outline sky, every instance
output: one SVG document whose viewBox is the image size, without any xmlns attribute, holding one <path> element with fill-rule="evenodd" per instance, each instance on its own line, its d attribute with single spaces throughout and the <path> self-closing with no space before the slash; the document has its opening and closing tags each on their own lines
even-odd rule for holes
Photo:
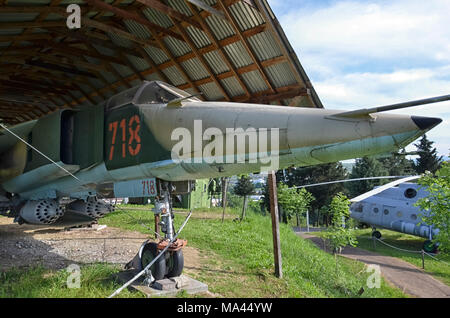
<svg viewBox="0 0 450 318">
<path fill-rule="evenodd" d="M 372 0 L 268 0 L 325 108 L 350 110 L 385 105 L 419 99 L 450 94 L 450 0 Z M 426 134 L 433 141 L 440 155 L 448 156 L 450 152 L 450 101 L 391 112 L 422 116 L 439 117 L 443 119 L 442 123 Z M 415 150 L 416 146 L 411 145 L 406 148 L 409 152 Z"/>
</svg>

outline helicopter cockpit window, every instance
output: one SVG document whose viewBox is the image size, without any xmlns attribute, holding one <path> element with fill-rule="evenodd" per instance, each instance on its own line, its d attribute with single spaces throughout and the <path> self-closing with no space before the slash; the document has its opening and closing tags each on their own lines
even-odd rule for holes
<svg viewBox="0 0 450 318">
<path fill-rule="evenodd" d="M 350 211 L 362 213 L 363 211 L 363 204 L 359 203 L 353 203 L 350 208 L 352 210 Z"/>
</svg>

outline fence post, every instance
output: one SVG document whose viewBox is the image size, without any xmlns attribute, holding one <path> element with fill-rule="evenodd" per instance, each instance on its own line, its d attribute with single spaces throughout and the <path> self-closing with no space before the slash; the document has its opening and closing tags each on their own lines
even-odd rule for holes
<svg viewBox="0 0 450 318">
<path fill-rule="evenodd" d="M 424 253 L 424 252 L 423 248 L 421 252 L 422 256 L 422 268 L 425 269 Z"/>
</svg>

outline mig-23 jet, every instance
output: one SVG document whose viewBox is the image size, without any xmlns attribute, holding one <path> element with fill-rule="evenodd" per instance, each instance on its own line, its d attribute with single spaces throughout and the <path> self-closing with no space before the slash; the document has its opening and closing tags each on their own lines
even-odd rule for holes
<svg viewBox="0 0 450 318">
<path fill-rule="evenodd" d="M 155 197 L 156 213 L 161 213 L 164 233 L 169 240 L 173 238 L 171 195 L 189 192 L 192 180 L 203 178 L 215 178 L 265 170 L 270 171 L 292 166 L 306 166 L 392 152 L 406 146 L 441 122 L 439 118 L 383 113 L 390 110 L 449 100 L 450 95 L 418 101 L 346 112 L 337 110 L 204 101 L 164 82 L 146 80 L 140 85 L 120 93 L 97 106 L 73 110 L 67 109 L 57 111 L 45 117 L 13 126 L 0 125 L 0 213 L 15 218 L 16 222 L 50 226 L 78 224 L 91 222 L 111 211 L 112 207 L 101 199 L 119 197 Z"/>
</svg>

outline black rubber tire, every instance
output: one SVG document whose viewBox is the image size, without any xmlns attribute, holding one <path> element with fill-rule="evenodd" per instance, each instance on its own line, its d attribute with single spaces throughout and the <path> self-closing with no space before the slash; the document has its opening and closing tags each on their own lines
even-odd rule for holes
<svg viewBox="0 0 450 318">
<path fill-rule="evenodd" d="M 159 254 L 157 247 L 157 243 L 151 242 L 145 245 L 142 251 L 141 260 L 140 258 L 142 270 Z M 152 275 L 156 280 L 160 280 L 164 278 L 166 271 L 166 261 L 164 256 L 162 256 L 156 260 L 156 261 L 150 268 Z"/>
<path fill-rule="evenodd" d="M 183 253 L 181 248 L 180 250 L 172 252 L 168 252 L 171 254 L 170 255 L 167 261 L 167 268 L 168 272 L 167 277 L 176 277 L 180 276 L 183 270 L 184 264 L 184 258 Z"/>
<path fill-rule="evenodd" d="M 372 237 L 374 237 L 378 239 L 381 239 L 382 235 L 381 232 L 377 231 L 373 231 L 372 233 Z"/>
</svg>

